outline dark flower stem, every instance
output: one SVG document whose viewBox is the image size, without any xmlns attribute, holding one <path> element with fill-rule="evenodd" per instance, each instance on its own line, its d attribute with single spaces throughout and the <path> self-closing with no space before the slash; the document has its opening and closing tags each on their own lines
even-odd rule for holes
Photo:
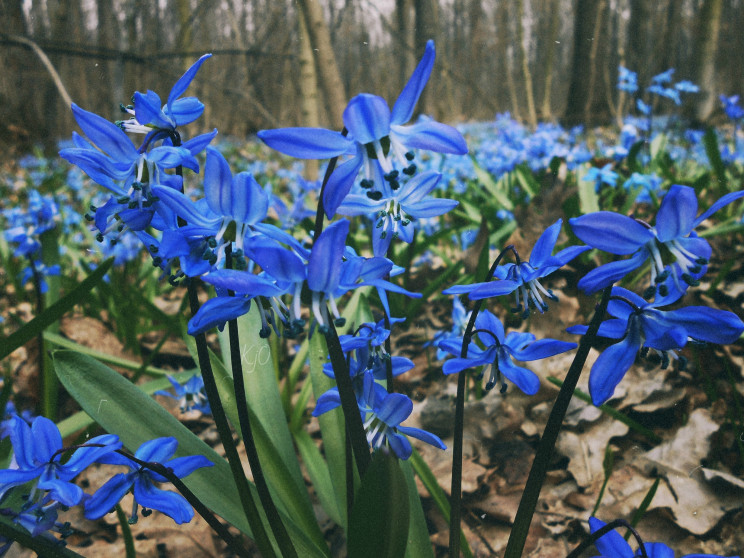
<svg viewBox="0 0 744 558">
<path fill-rule="evenodd" d="M 314 231 L 314 239 L 317 239 L 320 235 L 323 229 L 324 215 L 325 210 L 323 204 L 323 198 L 326 186 L 336 166 L 338 159 L 338 155 L 329 160 L 322 183 L 321 189 L 318 198 L 318 203 L 316 211 L 316 217 Z M 341 133 L 345 138 L 348 133 L 347 129 L 344 127 Z"/>
<path fill-rule="evenodd" d="M 231 364 L 239 423 L 248 460 L 258 493 L 272 531 L 284 558 L 297 558 L 297 553 L 284 525 L 274 502 L 271 496 L 261 464 L 253 435 L 246 396 L 239 339 L 239 331 L 237 319 L 228 321 Z M 232 251 L 230 245 L 226 250 L 226 268 L 232 269 Z M 229 296 L 233 296 L 234 292 L 228 291 Z"/>
<path fill-rule="evenodd" d="M 37 336 L 38 356 L 38 377 L 41 384 L 41 400 L 42 414 L 50 419 L 55 420 L 57 415 L 57 386 L 56 375 L 46 367 L 46 361 L 45 344 L 42 330 Z M 28 256 L 29 265 L 32 271 L 34 290 L 36 301 L 36 315 L 40 316 L 43 312 L 45 308 L 45 301 L 41 286 L 43 279 L 36 266 L 32 255 Z"/>
<path fill-rule="evenodd" d="M 262 554 L 266 557 L 276 556 L 271 542 L 265 530 L 260 513 L 254 500 L 239 457 L 219 394 L 211 364 L 205 334 L 201 333 L 195 336 L 199 365 L 204 382 L 205 389 L 220 438 L 237 487 L 243 509 L 254 536 L 256 542 Z M 188 280 L 188 292 L 192 315 L 195 315 L 199 308 L 198 296 L 194 280 Z"/>
<path fill-rule="evenodd" d="M 639 550 L 643 558 L 649 558 L 645 548 L 644 543 L 639 533 L 624 519 L 617 519 L 607 524 L 593 533 L 588 537 L 566 557 L 569 558 L 578 558 L 584 550 L 593 544 L 600 538 L 606 534 L 620 527 L 625 527 L 633 534 L 639 545 Z"/>
<path fill-rule="evenodd" d="M 539 495 L 566 412 L 589 352 L 605 313 L 610 297 L 612 287 L 610 286 L 603 291 L 601 300 L 590 323 L 586 334 L 581 338 L 578 349 L 553 407 L 543 434 L 540 440 L 537 450 L 520 503 L 503 558 L 517 558 L 521 557 Z"/>
<path fill-rule="evenodd" d="M 450 521 L 449 554 L 450 558 L 456 558 L 460 556 L 461 541 L 460 540 L 462 472 L 463 442 L 464 428 L 464 408 L 467 374 L 465 370 L 458 374 L 457 391 L 455 405 L 455 418 L 450 506 Z M 483 303 L 482 299 L 475 302 L 463 339 L 461 351 L 461 358 L 466 358 L 477 316 L 481 309 Z M 519 257 L 513 245 L 508 245 L 499 255 L 493 263 L 483 282 L 488 282 L 492 279 L 496 269 L 503 257 L 508 251 L 512 251 L 518 259 Z"/>
</svg>

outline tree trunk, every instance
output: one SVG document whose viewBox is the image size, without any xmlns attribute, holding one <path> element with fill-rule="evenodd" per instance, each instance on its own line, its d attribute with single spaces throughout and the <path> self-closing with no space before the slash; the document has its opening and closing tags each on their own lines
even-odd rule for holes
<svg viewBox="0 0 744 558">
<path fill-rule="evenodd" d="M 299 76 L 299 89 L 301 97 L 301 115 L 302 125 L 308 127 L 320 127 L 318 85 L 313 56 L 313 52 L 304 17 L 298 17 L 297 22 L 299 42 L 299 65 L 300 69 Z M 315 160 L 307 160 L 304 167 L 306 180 L 314 180 L 318 179 L 319 162 Z"/>
<path fill-rule="evenodd" d="M 549 12 L 549 28 L 543 62 L 544 87 L 541 111 L 543 119 L 552 119 L 551 96 L 553 70 L 558 32 L 559 24 L 559 7 L 556 0 L 548 0 L 547 8 Z"/>
<path fill-rule="evenodd" d="M 429 39 L 437 40 L 438 31 L 437 24 L 437 5 L 436 0 L 415 0 L 415 33 L 416 55 L 417 60 L 421 58 L 424 52 L 426 44 Z M 434 97 L 431 85 L 425 88 L 419 100 L 417 107 L 418 111 L 428 114 L 434 113 L 435 108 Z"/>
<path fill-rule="evenodd" d="M 699 122 L 703 122 L 708 119 L 715 109 L 717 100 L 717 91 L 715 62 L 721 23 L 721 16 L 723 5 L 723 0 L 704 0 L 698 22 L 698 29 L 695 43 L 693 67 L 695 74 L 693 81 L 700 86 L 700 92 L 697 96 L 694 112 L 694 118 Z"/>
<path fill-rule="evenodd" d="M 329 29 L 325 21 L 319 0 L 298 0 L 298 4 L 304 17 L 314 54 L 316 69 L 324 95 L 324 100 L 333 127 L 340 130 L 343 126 L 342 116 L 347 100 L 332 47 Z"/>
<path fill-rule="evenodd" d="M 395 13 L 396 19 L 397 39 L 399 48 L 396 48 L 399 74 L 399 92 L 404 87 L 415 65 L 413 40 L 414 30 L 411 14 L 411 0 L 396 0 L 396 9 Z"/>
<path fill-rule="evenodd" d="M 521 61 L 521 69 L 525 87 L 525 93 L 527 108 L 528 121 L 533 130 L 537 125 L 537 118 L 535 106 L 532 78 L 529 66 L 529 59 L 527 46 L 524 40 L 524 0 L 517 0 L 516 37 L 518 50 Z"/>
</svg>

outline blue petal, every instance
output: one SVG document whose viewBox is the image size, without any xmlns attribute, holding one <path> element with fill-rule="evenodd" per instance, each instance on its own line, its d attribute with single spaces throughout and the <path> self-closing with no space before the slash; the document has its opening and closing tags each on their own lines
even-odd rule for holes
<svg viewBox="0 0 744 558">
<path fill-rule="evenodd" d="M 117 435 L 109 434 L 104 434 L 86 441 L 89 446 L 77 449 L 63 467 L 64 473 L 60 472 L 60 476 L 66 478 L 72 478 L 91 464 L 95 462 L 99 462 L 104 457 L 121 448 L 122 444 Z M 100 447 L 95 446 L 100 445 Z"/>
<path fill-rule="evenodd" d="M 409 441 L 403 435 L 395 433 L 389 433 L 387 436 L 387 440 L 392 450 L 399 459 L 406 460 L 412 455 L 412 447 Z"/>
<path fill-rule="evenodd" d="M 497 317 L 488 310 L 484 310 L 478 314 L 475 324 L 476 328 L 488 331 L 494 334 L 499 343 L 504 343 L 505 335 L 503 325 Z M 479 336 L 484 343 L 486 347 L 496 344 L 490 335 L 485 335 L 479 334 Z"/>
<path fill-rule="evenodd" d="M 398 141 L 408 149 L 422 149 L 439 153 L 444 153 L 458 155 L 465 155 L 469 150 L 463 137 L 457 129 L 433 120 L 423 120 L 412 125 L 408 126 L 391 125 L 391 137 Z"/>
<path fill-rule="evenodd" d="M 400 393 L 390 393 L 385 396 L 380 406 L 374 409 L 377 418 L 389 426 L 395 427 L 409 417 L 413 408 L 413 403 L 409 397 Z"/>
<path fill-rule="evenodd" d="M 527 395 L 534 395 L 539 391 L 540 381 L 537 375 L 527 368 L 516 366 L 509 357 L 505 349 L 499 350 L 498 368 L 501 373 Z"/>
<path fill-rule="evenodd" d="M 204 456 L 200 455 L 191 455 L 172 459 L 167 462 L 167 467 L 173 470 L 174 475 L 180 478 L 186 477 L 199 468 L 210 467 L 215 466 L 212 462 Z"/>
<path fill-rule="evenodd" d="M 45 474 L 41 476 L 37 485 L 40 489 L 50 491 L 50 496 L 55 500 L 66 506 L 71 507 L 78 505 L 81 501 L 84 495 L 82 488 L 70 482 L 67 482 Z"/>
<path fill-rule="evenodd" d="M 343 112 L 343 121 L 352 138 L 362 144 L 368 144 L 389 135 L 390 128 L 390 110 L 385 100 L 379 96 L 363 93 L 352 98 Z"/>
<path fill-rule="evenodd" d="M 340 275 L 340 269 L 349 230 L 349 221 L 344 219 L 332 224 L 325 229 L 316 240 L 310 255 L 307 266 L 307 283 L 310 290 L 315 292 L 332 293 L 338 286 Z"/>
<path fill-rule="evenodd" d="M 404 124 L 409 121 L 412 115 L 416 104 L 430 76 L 433 66 L 435 58 L 435 46 L 433 40 L 429 40 L 426 44 L 424 55 L 409 79 L 395 103 L 393 108 L 391 122 L 394 124 Z"/>
<path fill-rule="evenodd" d="M 551 339 L 542 339 L 532 343 L 522 350 L 516 351 L 512 351 L 513 357 L 521 361 L 529 361 L 536 360 L 552 356 L 569 351 L 577 347 L 577 343 L 567 342 Z"/>
<path fill-rule="evenodd" d="M 601 211 L 570 219 L 570 224 L 575 235 L 586 244 L 612 254 L 623 255 L 629 255 L 648 242 L 654 239 L 653 232 L 630 217 L 613 212 Z"/>
<path fill-rule="evenodd" d="M 337 388 L 332 388 L 318 397 L 315 409 L 312 411 L 312 416 L 316 417 L 321 415 L 340 406 L 341 404 L 341 400 Z"/>
<path fill-rule="evenodd" d="M 608 263 L 592 270 L 579 280 L 577 286 L 587 294 L 592 294 L 610 285 L 626 276 L 627 274 L 644 264 L 648 256 L 646 249 L 640 251 L 632 257 L 628 259 Z"/>
<path fill-rule="evenodd" d="M 695 190 L 691 187 L 676 185 L 672 185 L 668 193 L 664 196 L 656 218 L 655 229 L 657 230 L 659 241 L 664 242 L 669 241 L 681 236 L 686 236 L 692 230 L 698 206 Z"/>
<path fill-rule="evenodd" d="M 251 300 L 241 297 L 217 297 L 207 301 L 189 321 L 188 326 L 188 333 L 193 336 L 200 334 L 214 327 L 222 326 L 228 321 L 234 319 L 247 313 L 250 307 Z"/>
<path fill-rule="evenodd" d="M 270 147 L 280 152 L 297 158 L 314 159 L 323 159 L 335 157 L 346 153 L 353 154 L 356 150 L 355 142 L 345 137 L 341 133 L 321 128 L 282 128 L 271 130 L 263 130 L 258 132 L 257 136 Z"/>
<path fill-rule="evenodd" d="M 552 256 L 552 253 L 561 230 L 562 223 L 562 219 L 558 219 L 555 223 L 546 229 L 535 244 L 530 255 L 529 261 L 532 266 L 536 268 L 541 267 L 544 261 Z"/>
<path fill-rule="evenodd" d="M 469 298 L 472 300 L 478 300 L 495 296 L 500 296 L 509 294 L 513 292 L 520 286 L 520 282 L 508 280 L 491 281 L 486 283 L 481 283 L 470 285 L 471 289 L 462 292 L 470 292 Z M 457 294 L 453 287 L 444 292 L 444 294 Z"/>
<path fill-rule="evenodd" d="M 597 359 L 590 372 L 589 388 L 593 403 L 596 407 L 602 404 L 612 396 L 616 387 L 635 360 L 636 355 L 641 346 L 640 333 L 640 325 L 631 323 L 626 338 L 604 350 Z M 631 322 L 636 322 L 632 317 Z"/>
<path fill-rule="evenodd" d="M 216 231 L 216 227 L 220 224 L 220 219 L 208 216 L 198 210 L 197 205 L 186 195 L 172 188 L 160 186 L 153 186 L 152 191 L 160 200 L 164 204 L 178 216 L 185 220 L 191 225 L 195 225 Z"/>
<path fill-rule="evenodd" d="M 230 216 L 238 223 L 252 225 L 263 220 L 266 216 L 269 205 L 269 200 L 268 196 L 252 175 L 246 172 L 242 172 L 234 176 L 231 192 L 232 196 Z"/>
<path fill-rule="evenodd" d="M 207 147 L 207 154 L 204 175 L 204 188 L 205 196 L 209 209 L 217 215 L 226 216 L 232 216 L 233 195 L 232 188 L 233 179 L 229 164 L 219 151 L 212 147 Z"/>
<path fill-rule="evenodd" d="M 436 447 L 443 450 L 447 450 L 446 446 L 439 437 L 431 433 L 418 428 L 412 427 L 399 426 L 398 431 L 408 436 L 416 438 Z"/>
<path fill-rule="evenodd" d="M 602 536 L 594 544 L 604 557 L 609 558 L 633 558 L 634 554 L 630 546 L 619 533 L 613 530 Z M 589 522 L 592 534 L 606 525 L 605 523 L 591 516 Z"/>
<path fill-rule="evenodd" d="M 467 369 L 490 363 L 492 361 L 481 358 L 482 359 L 466 358 L 455 358 L 446 361 L 443 366 L 443 373 L 447 375 L 460 372 Z"/>
<path fill-rule="evenodd" d="M 305 265 L 301 259 L 294 253 L 278 245 L 263 245 L 258 249 L 250 249 L 250 257 L 267 273 L 272 277 L 280 281 L 295 282 L 299 282 L 305 280 Z"/>
<path fill-rule="evenodd" d="M 177 493 L 156 488 L 146 477 L 141 477 L 135 482 L 133 491 L 136 502 L 144 507 L 159 511 L 170 517 L 178 524 L 190 522 L 194 514 L 193 508 L 184 497 Z"/>
<path fill-rule="evenodd" d="M 403 207 L 404 211 L 411 216 L 419 219 L 439 216 L 444 214 L 455 208 L 460 202 L 451 199 L 441 198 L 431 198 L 412 204 L 408 204 Z M 410 243 L 410 240 L 405 241 Z"/>
<path fill-rule="evenodd" d="M 175 101 L 169 106 L 165 110 L 169 117 L 172 119 L 176 126 L 184 126 L 198 119 L 204 112 L 204 105 L 197 97 L 185 97 Z"/>
<path fill-rule="evenodd" d="M 49 462 L 56 451 L 62 448 L 62 439 L 58 428 L 54 422 L 44 417 L 37 417 L 33 422 L 31 428 L 31 434 L 33 441 L 33 445 L 36 449 L 35 456 L 37 463 L 42 463 Z"/>
<path fill-rule="evenodd" d="M 193 154 L 197 154 L 204 150 L 211 141 L 216 136 L 218 132 L 216 128 L 211 132 L 202 134 L 194 137 L 187 141 L 182 144 L 182 147 L 186 148 Z"/>
<path fill-rule="evenodd" d="M 330 219 L 334 216 L 348 195 L 363 163 L 363 158 L 360 152 L 358 155 L 336 167 L 328 181 L 323 192 L 323 205 L 326 216 Z"/>
<path fill-rule="evenodd" d="M 437 186 L 442 176 L 439 172 L 431 170 L 419 174 L 408 181 L 402 188 L 402 194 L 398 196 L 399 202 L 403 205 L 413 204 L 422 200 Z"/>
<path fill-rule="evenodd" d="M 732 192 L 723 196 L 718 200 L 707 210 L 698 217 L 694 222 L 692 226 L 694 228 L 707 219 L 711 215 L 726 205 L 744 196 L 744 190 L 736 192 Z"/>
<path fill-rule="evenodd" d="M 667 318 L 684 327 L 690 337 L 702 341 L 719 344 L 730 344 L 736 342 L 744 331 L 744 323 L 737 315 L 727 311 L 700 306 L 690 306 L 667 312 Z"/>
<path fill-rule="evenodd" d="M 212 56 L 212 55 L 208 53 L 200 57 L 181 77 L 174 85 L 170 91 L 167 103 L 170 108 L 174 101 L 184 93 L 194 78 L 204 61 Z"/>
<path fill-rule="evenodd" d="M 285 291 L 276 286 L 267 278 L 244 271 L 225 269 L 220 269 L 204 276 L 202 279 L 206 282 L 218 288 L 234 291 L 237 295 L 250 295 L 250 297 L 261 296 L 271 297 L 280 295 Z"/>
<path fill-rule="evenodd" d="M 148 89 L 146 95 L 135 91 L 134 98 L 135 115 L 137 120 L 140 124 L 153 126 L 162 129 L 174 129 L 175 123 L 166 116 L 162 109 L 162 103 L 158 94 Z"/>
<path fill-rule="evenodd" d="M 102 517 L 113 510 L 116 505 L 130 489 L 134 481 L 134 474 L 130 473 L 129 474 L 119 473 L 112 477 L 85 502 L 85 517 L 88 519 L 98 519 Z"/>
<path fill-rule="evenodd" d="M 163 463 L 170 459 L 177 449 L 178 441 L 173 437 L 163 437 L 147 441 L 141 444 L 135 453 L 135 457 L 143 461 Z"/>
<path fill-rule="evenodd" d="M 120 162 L 130 162 L 138 159 L 138 154 L 134 145 L 125 132 L 111 122 L 93 113 L 84 110 L 72 103 L 72 110 L 77 123 L 92 142 L 113 159 Z"/>
</svg>

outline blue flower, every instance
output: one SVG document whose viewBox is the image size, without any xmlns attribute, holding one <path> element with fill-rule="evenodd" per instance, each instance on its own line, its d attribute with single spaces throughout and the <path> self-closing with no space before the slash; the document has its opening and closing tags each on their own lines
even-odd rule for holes
<svg viewBox="0 0 744 558">
<path fill-rule="evenodd" d="M 183 412 L 194 410 L 207 414 L 211 414 L 210 406 L 204 388 L 204 381 L 200 375 L 195 374 L 182 385 L 171 376 L 169 374 L 167 377 L 175 392 L 175 396 L 168 391 L 160 390 L 156 391 L 154 395 L 161 395 L 175 399 L 179 401 L 180 409 Z"/>
<path fill-rule="evenodd" d="M 744 108 L 739 106 L 739 95 L 735 95 L 728 97 L 724 95 L 720 95 L 719 99 L 720 99 L 724 111 L 729 119 L 735 122 L 743 118 L 744 116 Z"/>
<path fill-rule="evenodd" d="M 618 81 L 617 88 L 622 91 L 625 91 L 632 94 L 638 90 L 637 73 L 629 70 L 622 66 L 618 66 Z"/>
<path fill-rule="evenodd" d="M 609 399 L 641 349 L 651 349 L 660 354 L 663 367 L 668 365 L 669 357 L 678 358 L 676 351 L 686 345 L 690 339 L 719 344 L 734 343 L 744 331 L 744 322 L 733 313 L 701 306 L 691 306 L 666 311 L 658 309 L 676 301 L 680 297 L 678 292 L 665 297 L 660 297 L 651 303 L 624 288 L 614 287 L 607 312 L 616 318 L 602 322 L 598 332 L 598 336 L 621 340 L 603 351 L 592 367 L 589 380 L 589 389 L 594 405 L 599 406 Z M 588 328 L 580 325 L 567 328 L 568 333 L 584 334 Z"/>
<path fill-rule="evenodd" d="M 470 342 L 466 358 L 461 358 L 462 339 L 446 339 L 439 342 L 439 347 L 457 357 L 446 361 L 443 366 L 444 374 L 458 373 L 466 369 L 484 365 L 492 365 L 491 373 L 486 385 L 488 391 L 500 382 L 502 392 L 507 388 L 502 378 L 502 374 L 528 395 L 534 395 L 539 389 L 540 380 L 536 374 L 528 369 L 517 366 L 512 362 L 512 358 L 522 361 L 531 361 L 553 356 L 574 349 L 577 345 L 573 343 L 550 339 L 537 340 L 533 334 L 524 332 L 511 332 L 506 336 L 503 326 L 497 317 L 486 309 L 477 315 L 475 324 L 479 339 L 485 348 L 481 349 L 474 343 Z"/>
<path fill-rule="evenodd" d="M 116 123 L 125 131 L 146 134 L 159 131 L 172 132 L 179 126 L 183 126 L 192 122 L 201 116 L 204 110 L 204 105 L 195 97 L 181 97 L 193 80 L 204 61 L 213 55 L 205 54 L 196 61 L 173 86 L 169 94 L 166 104 L 162 104 L 160 97 L 154 92 L 149 90 L 144 94 L 136 91 L 133 97 L 134 107 L 121 107 L 133 117 L 128 120 Z"/>
<path fill-rule="evenodd" d="M 83 497 L 82 489 L 70 481 L 91 464 L 102 459 L 108 454 L 121 447 L 121 443 L 116 435 L 104 435 L 93 438 L 80 447 L 63 464 L 62 457 L 64 450 L 59 429 L 52 421 L 44 417 L 36 417 L 30 425 L 19 416 L 11 417 L 10 437 L 14 451 L 14 465 L 11 469 L 0 470 L 0 494 L 4 494 L 10 488 L 36 479 L 35 488 L 48 491 L 51 498 L 66 506 L 76 506 Z"/>
<path fill-rule="evenodd" d="M 601 554 L 601 558 L 638 558 L 642 555 L 639 549 L 634 553 L 627 541 L 618 533 L 614 529 L 599 538 L 594 544 Z M 646 553 L 649 558 L 674 558 L 675 554 L 673 550 L 664 543 L 656 542 L 658 543 L 643 543 Z M 607 524 L 596 518 L 592 517 L 588 520 L 592 534 Z M 726 558 L 720 555 L 703 554 L 689 554 L 681 558 Z"/>
<path fill-rule="evenodd" d="M 433 434 L 418 428 L 402 426 L 400 424 L 409 417 L 413 409 L 413 403 L 408 396 L 398 393 L 390 393 L 381 385 L 375 382 L 371 372 L 367 372 L 364 376 L 362 393 L 357 392 L 357 401 L 363 420 L 368 442 L 372 448 L 376 450 L 387 444 L 400 459 L 408 459 L 412 453 L 412 447 L 406 436 L 411 436 L 441 449 L 447 449 L 440 438 Z M 337 388 L 332 388 L 318 398 L 316 407 L 312 414 L 317 417 L 341 405 L 340 397 Z"/>
<path fill-rule="evenodd" d="M 135 502 L 130 522 L 137 522 L 137 505 L 164 513 L 180 524 L 191 521 L 194 513 L 192 508 L 185 498 L 177 493 L 157 488 L 154 483 L 168 482 L 166 478 L 155 472 L 118 453 L 113 453 L 100 460 L 103 463 L 126 466 L 131 470 L 126 473 L 119 473 L 110 479 L 85 502 L 85 516 L 89 519 L 97 519 L 110 512 L 126 493 L 133 490 Z M 148 441 L 142 444 L 133 456 L 143 462 L 160 464 L 170 469 L 176 477 L 183 478 L 199 468 L 213 466 L 213 463 L 201 455 L 172 458 L 179 442 L 171 436 Z"/>
<path fill-rule="evenodd" d="M 440 153 L 467 154 L 467 146 L 462 136 L 456 129 L 432 120 L 423 119 L 412 125 L 405 126 L 412 116 L 417 102 L 429 78 L 434 64 L 435 50 L 433 41 L 428 41 L 425 53 L 391 110 L 384 99 L 379 96 L 363 93 L 350 100 L 343 114 L 344 124 L 349 133 L 348 137 L 330 130 L 311 128 L 290 128 L 260 131 L 258 135 L 267 145 L 283 153 L 300 158 L 319 159 L 351 154 L 351 159 L 343 163 L 335 170 L 326 186 L 323 203 L 327 216 L 331 218 L 350 190 L 360 169 L 364 167 L 366 180 L 381 184 L 383 173 L 388 175 L 397 167 L 411 174 L 415 173 L 416 167 L 411 161 L 413 157 L 412 149 L 424 149 Z"/>
<path fill-rule="evenodd" d="M 369 191 L 364 195 L 351 194 L 346 196 L 343 202 L 337 209 L 338 213 L 349 216 L 366 215 L 373 217 L 374 222 L 373 235 L 373 253 L 377 256 L 385 256 L 393 238 L 399 237 L 404 241 L 410 243 L 413 239 L 414 222 L 419 219 L 438 216 L 446 213 L 458 205 L 457 201 L 449 199 L 426 197 L 436 187 L 441 177 L 438 172 L 428 171 L 418 175 L 401 184 L 397 182 L 397 171 L 393 171 L 391 180 L 383 180 L 374 193 L 378 195 L 370 196 L 374 192 Z"/>
<path fill-rule="evenodd" d="M 583 178 L 584 181 L 595 182 L 595 189 L 598 193 L 603 184 L 611 186 L 615 186 L 618 178 L 618 174 L 612 170 L 612 163 L 608 163 L 603 168 L 591 167 Z"/>
<path fill-rule="evenodd" d="M 523 312 L 525 318 L 530 314 L 530 304 L 542 313 L 549 308 L 543 298 L 543 294 L 547 299 L 558 300 L 552 291 L 545 289 L 538 280 L 559 269 L 584 251 L 589 250 L 589 246 L 573 246 L 563 249 L 553 256 L 552 253 L 560 233 L 562 220 L 560 219 L 544 231 L 536 243 L 530 255 L 529 262 L 519 261 L 515 264 L 498 265 L 493 275 L 500 280 L 468 285 L 457 285 L 444 290 L 443 294 L 461 294 L 468 293 L 470 299 L 476 300 L 515 293 L 516 304 L 514 312 Z"/>
<path fill-rule="evenodd" d="M 617 255 L 631 255 L 629 259 L 612 262 L 592 270 L 579 281 L 578 286 L 589 295 L 621 279 L 629 273 L 639 268 L 647 261 L 651 260 L 650 297 L 656 287 L 663 296 L 673 288 L 681 292 L 685 291 L 688 285 L 694 285 L 705 272 L 712 250 L 708 242 L 695 234 L 694 229 L 716 211 L 744 195 L 744 190 L 726 194 L 699 216 L 695 217 L 698 206 L 695 190 L 689 186 L 673 185 L 663 199 L 654 226 L 618 213 L 602 211 L 571 219 L 570 224 L 575 235 L 589 246 Z M 664 262 L 663 254 L 670 254 L 673 259 L 672 265 Z M 672 284 L 664 283 L 671 276 Z"/>
</svg>

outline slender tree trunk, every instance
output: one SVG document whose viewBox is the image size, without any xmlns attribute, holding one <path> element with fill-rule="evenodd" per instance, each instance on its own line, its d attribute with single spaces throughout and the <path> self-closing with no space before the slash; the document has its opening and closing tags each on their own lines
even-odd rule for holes
<svg viewBox="0 0 744 558">
<path fill-rule="evenodd" d="M 318 0 L 297 0 L 305 21 L 313 50 L 317 72 L 324 95 L 324 101 L 331 119 L 332 126 L 340 130 L 343 126 L 342 114 L 346 104 L 346 96 L 339 72 L 331 41 L 330 32 L 323 16 L 322 8 Z"/>
<path fill-rule="evenodd" d="M 301 120 L 304 127 L 320 127 L 318 83 L 311 44 L 304 17 L 298 17 L 297 21 L 299 44 L 299 64 L 300 70 L 299 74 L 301 102 Z M 304 168 L 307 180 L 314 180 L 318 179 L 319 162 L 315 160 L 306 160 Z"/>
<path fill-rule="evenodd" d="M 436 0 L 414 0 L 415 10 L 415 32 L 416 54 L 417 59 L 420 59 L 425 49 L 426 42 L 430 39 L 437 41 L 438 37 L 437 14 L 438 10 Z M 419 100 L 417 110 L 427 114 L 433 114 L 435 109 L 434 96 L 431 86 L 425 88 Z"/>
<path fill-rule="evenodd" d="M 413 37 L 414 37 L 414 30 L 411 13 L 411 0 L 396 0 L 396 19 L 397 39 L 399 46 L 396 50 L 396 56 L 398 61 L 399 77 L 399 86 L 398 90 L 402 90 L 408 79 L 415 65 Z"/>
<path fill-rule="evenodd" d="M 605 0 L 597 0 L 597 9 L 595 17 L 593 38 L 590 49 L 589 58 L 589 72 L 588 93 L 584 108 L 584 122 L 591 122 L 593 117 L 593 107 L 595 100 L 595 93 L 597 90 L 597 75 L 598 71 L 597 58 L 598 48 L 601 42 L 600 38 L 603 37 L 602 28 L 602 18 L 605 7 Z"/>
<path fill-rule="evenodd" d="M 532 78 L 529 66 L 529 58 L 527 46 L 524 39 L 524 0 L 517 0 L 516 37 L 518 50 L 521 61 L 521 69 L 525 87 L 525 95 L 527 106 L 528 121 L 533 130 L 537 125 L 537 118 L 535 106 Z"/>
<path fill-rule="evenodd" d="M 717 89 L 715 63 L 721 24 L 721 16 L 723 5 L 723 0 L 704 0 L 698 20 L 698 29 L 695 43 L 693 69 L 695 71 L 694 82 L 700 86 L 700 92 L 697 97 L 694 114 L 695 119 L 700 122 L 707 120 L 713 112 L 716 106 L 716 95 Z"/>
<path fill-rule="evenodd" d="M 549 14 L 550 22 L 543 63 L 544 87 L 541 111 L 543 119 L 552 119 L 551 97 L 553 77 L 553 70 L 558 32 L 559 24 L 559 16 L 560 12 L 557 0 L 548 0 L 547 7 Z"/>
</svg>

